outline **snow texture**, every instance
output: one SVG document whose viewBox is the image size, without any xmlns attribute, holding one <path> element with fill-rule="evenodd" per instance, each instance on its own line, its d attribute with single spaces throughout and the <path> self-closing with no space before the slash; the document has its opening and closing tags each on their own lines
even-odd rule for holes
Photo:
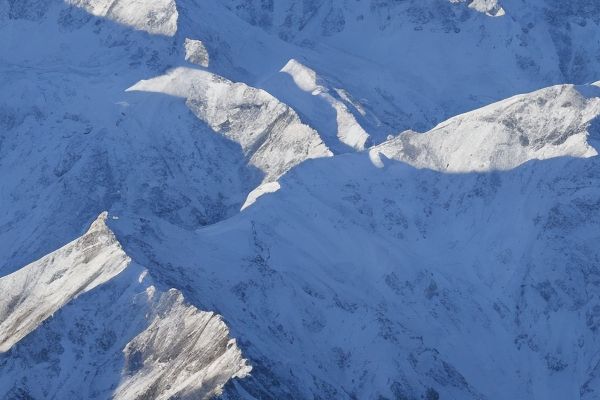
<svg viewBox="0 0 600 400">
<path fill-rule="evenodd" d="M 316 131 L 302 123 L 295 111 L 263 90 L 250 87 L 242 83 L 235 83 L 205 71 L 185 68 L 179 68 L 168 72 L 163 76 L 139 82 L 127 90 L 160 93 L 185 98 L 188 106 L 198 118 L 205 122 L 216 132 L 239 144 L 252 165 L 264 172 L 266 180 L 275 180 L 290 169 L 306 159 L 331 156 L 332 154 L 323 142 Z"/>
<path fill-rule="evenodd" d="M 158 34 L 170 36 L 175 35 L 177 28 L 178 12 L 176 6 L 175 0 L 156 0 L 150 1 L 136 0 L 67 0 L 68 3 L 81 8 L 98 17 L 104 17 L 113 21 L 153 34 Z"/>
</svg>

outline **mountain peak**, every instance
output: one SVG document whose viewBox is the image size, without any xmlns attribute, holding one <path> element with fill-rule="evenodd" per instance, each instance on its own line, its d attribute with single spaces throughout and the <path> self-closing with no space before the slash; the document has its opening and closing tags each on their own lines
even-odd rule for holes
<svg viewBox="0 0 600 400">
<path fill-rule="evenodd" d="M 91 225 L 89 229 L 84 235 L 42 258 L 5 277 L 0 278 L 0 289 L 5 295 L 0 302 L 0 351 L 6 351 L 36 328 L 44 321 L 71 300 L 111 279 L 123 271 L 131 261 L 106 224 L 107 212 L 103 212 Z M 25 313 L 28 317 L 24 318 Z"/>
<path fill-rule="evenodd" d="M 85 379 L 90 370 L 98 380 L 94 386 L 108 397 L 121 400 L 137 398 L 143 393 L 145 397 L 154 399 L 183 398 L 207 399 L 219 394 L 230 379 L 246 377 L 252 369 L 220 316 L 214 313 L 200 310 L 188 302 L 178 289 L 159 291 L 147 271 L 128 257 L 106 224 L 108 213 L 103 211 L 83 236 L 28 266 L 0 279 L 0 353 L 7 353 L 2 360 L 3 374 L 0 378 L 0 398 L 11 398 L 10 390 L 19 390 L 36 399 L 51 390 L 56 390 L 64 398 L 77 384 L 79 397 L 91 398 L 97 395 Z M 22 367 L 21 361 L 38 357 L 53 361 L 53 372 L 79 377 L 78 382 L 68 385 L 49 378 L 49 372 L 44 363 Z M 40 381 L 35 385 L 26 385 L 27 379 Z M 77 362 L 70 362 L 70 354 L 77 354 Z M 37 341 L 44 336 L 48 348 Z M 115 358 L 114 354 L 122 354 L 125 359 Z"/>
<path fill-rule="evenodd" d="M 87 232 L 87 234 L 94 232 L 102 231 L 106 232 L 106 231 L 110 232 L 110 228 L 107 226 L 106 222 L 108 218 L 108 213 L 107 211 L 103 211 L 92 223 L 89 228 Z"/>
</svg>

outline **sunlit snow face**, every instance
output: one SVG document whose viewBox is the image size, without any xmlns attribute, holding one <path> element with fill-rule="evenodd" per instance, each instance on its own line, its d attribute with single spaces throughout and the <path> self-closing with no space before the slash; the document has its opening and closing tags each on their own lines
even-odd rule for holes
<svg viewBox="0 0 600 400">
<path fill-rule="evenodd" d="M 83 0 L 64 0 L 69 4 L 82 8 L 94 15 L 100 17 L 104 17 L 127 26 L 153 34 L 169 36 L 174 36 L 177 30 L 178 14 L 176 6 L 175 0 L 155 0 L 151 1 L 139 0 L 93 0 L 89 1 Z"/>
</svg>

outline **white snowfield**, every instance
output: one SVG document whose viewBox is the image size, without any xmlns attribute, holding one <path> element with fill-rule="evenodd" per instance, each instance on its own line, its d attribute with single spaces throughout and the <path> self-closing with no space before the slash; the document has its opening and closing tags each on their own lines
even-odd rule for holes
<svg viewBox="0 0 600 400">
<path fill-rule="evenodd" d="M 25 382 L 34 398 L 47 397 L 50 392 L 57 398 L 99 398 L 130 399 L 146 398 L 159 399 L 184 398 L 207 399 L 221 393 L 223 387 L 231 378 L 244 378 L 251 370 L 223 321 L 214 313 L 201 311 L 188 304 L 178 290 L 159 291 L 152 283 L 147 271 L 132 263 L 106 224 L 107 213 L 102 213 L 83 236 L 60 249 L 10 275 L 0 278 L 0 289 L 4 295 L 0 300 L 0 350 L 18 358 L 4 361 L 0 384 L 0 398 L 13 398 L 20 394 L 15 382 Z M 116 386 L 112 377 L 121 375 L 120 383 Z M 46 345 L 39 344 L 39 335 L 45 337 Z M 38 360 L 28 367 L 23 364 L 27 360 Z"/>
<path fill-rule="evenodd" d="M 600 98 L 599 77 L 600 3 L 594 0 L 276 0 L 153 1 L 0 0 L 0 357 L 0 399 L 241 400 L 272 399 L 461 400 L 597 400 L 600 396 L 600 165 Z M 82 229 L 100 215 L 83 236 Z"/>
<path fill-rule="evenodd" d="M 531 160 L 541 160 L 556 157 L 591 157 L 599 154 L 588 142 L 589 128 L 594 119 L 600 117 L 600 87 L 596 84 L 585 86 L 561 85 L 514 97 L 456 117 L 442 123 L 426 133 L 406 132 L 370 150 L 374 154 L 380 153 L 389 158 L 402 161 L 419 168 L 426 168 L 447 172 L 480 172 L 511 169 Z"/>
</svg>

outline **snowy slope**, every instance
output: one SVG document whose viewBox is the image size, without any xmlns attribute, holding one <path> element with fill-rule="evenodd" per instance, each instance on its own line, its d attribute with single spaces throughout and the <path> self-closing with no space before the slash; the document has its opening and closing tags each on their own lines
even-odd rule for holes
<svg viewBox="0 0 600 400">
<path fill-rule="evenodd" d="M 220 317 L 210 312 L 203 312 L 188 304 L 178 290 L 172 289 L 162 292 L 154 286 L 146 270 L 132 263 L 106 224 L 107 213 L 103 213 L 83 236 L 62 248 L 6 277 L 0 278 L 0 287 L 5 295 L 0 302 L 0 331 L 2 375 L 0 379 L 0 398 L 103 398 L 125 399 L 142 398 L 167 399 L 172 397 L 202 399 L 211 397 L 221 392 L 223 386 L 230 378 L 246 376 L 250 370 Z"/>
<path fill-rule="evenodd" d="M 392 1 L 388 0 L 319 0 L 266 2 L 259 0 L 221 0 L 223 4 L 243 20 L 270 34 L 302 48 L 302 63 L 328 77 L 335 77 L 343 89 L 362 101 L 364 108 L 377 117 L 381 125 L 372 132 L 376 143 L 383 141 L 386 135 L 408 129 L 427 130 L 447 118 L 514 95 L 531 91 L 555 84 L 571 83 L 582 84 L 597 81 L 600 9 L 596 1 L 584 0 L 564 1 L 548 0 L 463 1 L 431 0 Z M 243 67 L 250 69 L 261 61 L 247 57 Z M 282 67 L 292 57 L 280 61 Z"/>
<path fill-rule="evenodd" d="M 272 180 L 306 158 L 330 155 L 317 132 L 302 123 L 294 111 L 265 92 L 242 83 L 234 83 L 209 72 L 190 68 L 185 59 L 185 37 L 150 36 L 145 32 L 91 16 L 77 7 L 70 7 L 59 0 L 48 3 L 42 15 L 33 20 L 15 12 L 16 4 L 11 3 L 7 14 L 0 13 L 10 24 L 0 24 L 0 35 L 9 39 L 0 41 L 0 69 L 7 78 L 0 83 L 3 95 L 0 99 L 0 171 L 3 177 L 0 200 L 13 206 L 0 211 L 0 247 L 3 260 L 0 269 L 10 272 L 41 257 L 80 234 L 83 223 L 106 209 L 121 213 L 128 210 L 141 216 L 158 216 L 190 229 L 220 220 L 237 212 L 244 203 L 247 195 L 265 180 Z M 215 89 L 208 94 L 201 92 L 187 103 L 197 116 L 186 107 L 186 101 L 168 93 L 128 92 L 128 88 L 145 79 L 167 74 L 170 66 L 180 64 L 180 69 Z M 201 101 L 212 108 L 212 114 L 201 115 Z M 231 107 L 227 112 L 220 113 L 220 106 Z M 230 94 L 238 96 L 232 104 Z M 284 135 L 276 128 L 286 128 Z M 25 39 L 29 46 L 19 45 Z M 46 37 L 55 38 L 47 44 Z"/>
<path fill-rule="evenodd" d="M 376 159 L 380 153 L 389 158 L 406 162 L 416 167 L 449 172 L 467 172 L 511 169 L 529 160 L 559 157 L 590 157 L 598 154 L 596 150 L 588 144 L 589 128 L 600 115 L 600 88 L 596 84 L 585 86 L 557 86 L 518 96 L 454 118 L 442 123 L 427 133 L 405 132 L 369 151 Z"/>
<path fill-rule="evenodd" d="M 250 87 L 242 83 L 234 83 L 222 77 L 204 71 L 179 67 L 166 75 L 149 80 L 141 81 L 126 90 L 161 93 L 184 98 L 190 108 L 198 118 L 205 122 L 216 132 L 239 144 L 251 164 L 265 173 L 265 180 L 274 180 L 302 161 L 313 158 L 331 156 L 332 154 L 322 141 L 317 132 L 301 122 L 294 110 L 262 90 Z"/>
<path fill-rule="evenodd" d="M 160 253 L 151 253 L 152 240 L 134 250 L 134 257 L 170 267 L 160 271 L 166 281 L 184 281 L 199 303 L 226 316 L 232 330 L 255 367 L 252 376 L 229 387 L 228 397 L 247 392 L 256 398 L 395 398 L 500 399 L 512 398 L 551 399 L 579 398 L 594 399 L 599 391 L 597 347 L 598 267 L 594 261 L 598 255 L 598 158 L 561 158 L 530 162 L 509 171 L 460 174 L 444 174 L 391 161 L 384 169 L 374 167 L 367 155 L 349 155 L 307 162 L 282 179 L 280 191 L 264 196 L 238 216 L 192 234 L 161 224 Z M 135 222 L 120 220 L 114 227 L 124 237 L 136 234 Z"/>
<path fill-rule="evenodd" d="M 72 299 L 106 282 L 121 272 L 130 261 L 118 244 L 113 234 L 105 226 L 106 214 L 102 214 L 92 225 L 85 235 L 61 249 L 25 267 L 18 272 L 4 277 L 0 280 L 0 289 L 4 295 L 0 304 L 0 351 L 6 352 L 16 343 L 35 329 Z"/>
</svg>

